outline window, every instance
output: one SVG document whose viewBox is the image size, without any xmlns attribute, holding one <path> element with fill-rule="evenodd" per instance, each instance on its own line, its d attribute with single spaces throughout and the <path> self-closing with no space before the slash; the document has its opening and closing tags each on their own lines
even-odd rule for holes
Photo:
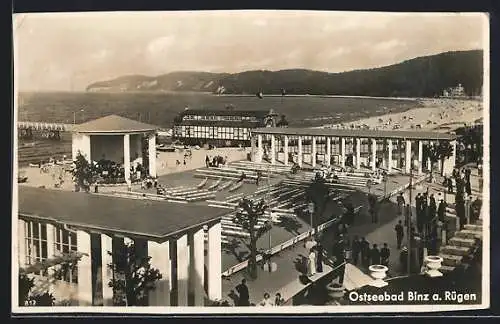
<svg viewBox="0 0 500 324">
<path fill-rule="evenodd" d="M 71 232 L 66 230 L 62 228 L 55 228 L 55 237 L 54 242 L 56 254 L 67 254 L 73 252 L 77 252 L 77 238 L 76 233 Z M 56 279 L 64 281 L 70 283 L 78 283 L 78 268 L 76 263 L 74 264 L 65 264 L 61 265 L 55 275 Z"/>
<path fill-rule="evenodd" d="M 26 265 L 32 265 L 45 260 L 48 258 L 47 235 L 47 229 L 46 224 L 39 223 L 35 222 L 25 221 L 25 235 L 24 239 L 25 241 L 25 245 Z M 47 271 L 44 270 L 39 273 L 39 275 L 47 275 Z"/>
</svg>

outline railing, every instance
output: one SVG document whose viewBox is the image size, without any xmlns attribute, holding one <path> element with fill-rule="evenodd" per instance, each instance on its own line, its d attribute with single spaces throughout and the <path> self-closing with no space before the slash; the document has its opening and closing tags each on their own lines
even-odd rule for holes
<svg viewBox="0 0 500 324">
<path fill-rule="evenodd" d="M 69 124 L 56 123 L 36 122 L 25 122 L 19 121 L 17 125 L 19 129 L 28 129 L 43 130 L 64 131 L 70 131 L 73 127 L 73 125 Z"/>
<path fill-rule="evenodd" d="M 280 244 L 266 251 L 267 254 L 273 255 L 282 251 L 302 241 L 318 232 L 320 232 L 333 225 L 339 218 L 334 218 L 316 227 L 317 231 L 314 228 L 310 230 L 292 238 L 287 241 Z M 229 276 L 248 267 L 248 260 L 246 260 L 230 268 L 222 273 L 222 276 L 225 277 Z M 258 254 L 256 258 L 256 262 L 262 261 L 263 257 L 263 254 Z"/>
</svg>

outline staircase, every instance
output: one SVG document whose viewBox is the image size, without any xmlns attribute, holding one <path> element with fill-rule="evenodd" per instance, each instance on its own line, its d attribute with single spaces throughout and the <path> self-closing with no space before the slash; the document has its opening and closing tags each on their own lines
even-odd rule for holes
<svg viewBox="0 0 500 324">
<path fill-rule="evenodd" d="M 443 259 L 442 267 L 439 270 L 445 273 L 453 271 L 457 266 L 461 264 L 464 257 L 471 255 L 476 238 L 482 239 L 482 220 L 478 220 L 475 224 L 469 224 L 465 225 L 463 230 L 455 232 L 453 237 L 449 239 L 447 245 L 441 246 L 439 254 Z"/>
</svg>

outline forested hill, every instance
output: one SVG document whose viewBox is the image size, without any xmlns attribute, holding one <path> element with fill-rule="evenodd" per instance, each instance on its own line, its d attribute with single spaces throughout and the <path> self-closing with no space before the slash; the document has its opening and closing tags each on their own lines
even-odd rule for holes
<svg viewBox="0 0 500 324">
<path fill-rule="evenodd" d="M 260 92 L 264 94 L 281 94 L 284 88 L 286 94 L 335 95 L 399 97 L 432 97 L 441 95 L 444 88 L 457 86 L 460 82 L 464 87 L 467 95 L 480 95 L 482 87 L 483 63 L 483 50 L 472 50 L 470 51 L 448 52 L 430 56 L 420 57 L 385 67 L 337 73 L 331 73 L 301 69 L 296 69 L 276 71 L 249 71 L 231 74 L 226 73 L 190 72 L 174 72 L 154 77 L 141 75 L 123 76 L 112 80 L 93 83 L 87 87 L 87 91 L 161 91 L 168 92 L 187 91 L 216 93 L 222 90 L 224 94 L 254 94 Z"/>
</svg>

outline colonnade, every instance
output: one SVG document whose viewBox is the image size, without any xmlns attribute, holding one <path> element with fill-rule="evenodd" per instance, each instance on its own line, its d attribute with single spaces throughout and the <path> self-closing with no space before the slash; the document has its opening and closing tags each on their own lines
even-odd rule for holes
<svg viewBox="0 0 500 324">
<path fill-rule="evenodd" d="M 373 170 L 377 170 L 377 162 L 378 158 L 382 158 L 382 166 L 390 173 L 394 167 L 399 168 L 405 173 L 410 173 L 410 169 L 415 162 L 418 162 L 417 166 L 418 173 L 422 173 L 424 166 L 429 170 L 431 166 L 429 160 L 423 162 L 423 148 L 424 142 L 431 142 L 433 140 L 415 139 L 372 138 L 366 138 L 369 142 L 369 152 L 370 160 L 368 167 Z M 325 145 L 323 163 L 329 167 L 332 162 L 332 139 L 336 139 L 339 146 L 339 164 L 342 168 L 346 166 L 347 148 L 346 142 L 349 141 L 352 145 L 353 164 L 356 169 L 361 169 L 361 153 L 362 137 L 307 136 L 311 143 L 310 164 L 313 169 L 317 166 L 318 145 Z M 277 155 L 276 144 L 277 140 L 281 140 L 283 144 L 283 161 L 284 165 L 289 165 L 290 139 L 292 136 L 297 142 L 297 163 L 299 167 L 303 167 L 305 154 L 303 151 L 305 136 L 265 134 L 259 133 L 251 137 L 251 153 L 252 161 L 259 163 L 263 160 L 264 153 L 263 136 L 267 137 L 270 147 L 268 154 L 271 164 L 277 164 Z M 456 140 L 450 140 L 453 148 L 453 154 L 449 159 L 445 160 L 445 173 L 451 172 L 455 164 L 456 148 Z M 392 159 L 395 146 L 397 149 L 399 160 Z M 376 149 L 380 143 L 383 146 L 382 153 Z M 414 146 L 416 146 L 417 154 L 413 157 Z M 318 144 L 318 139 L 321 139 L 322 144 Z M 401 158 L 404 154 L 404 164 Z M 404 145 L 405 151 L 402 150 Z"/>
<path fill-rule="evenodd" d="M 138 252 L 142 255 L 151 257 L 150 262 L 152 267 L 160 271 L 162 278 L 156 282 L 155 289 L 149 292 L 147 300 L 148 306 L 204 306 L 206 298 L 213 300 L 218 300 L 222 298 L 221 285 L 221 223 L 217 222 L 208 226 L 193 228 L 176 236 L 160 241 L 114 235 L 107 233 L 94 232 L 83 229 L 75 229 L 77 241 L 77 252 L 85 253 L 78 262 L 77 272 L 78 276 L 74 294 L 80 305 L 85 306 L 113 306 L 113 290 L 108 284 L 113 277 L 113 272 L 108 265 L 112 263 L 113 257 L 108 253 L 129 241 L 133 241 Z M 18 246 L 20 267 L 25 267 L 27 254 L 26 241 L 27 234 L 25 224 L 28 220 L 18 219 Z M 40 238 L 46 237 L 47 243 L 47 259 L 56 256 L 56 226 L 46 223 L 46 234 L 39 233 Z M 205 235 L 208 235 L 208 243 L 205 249 Z M 55 291 L 55 295 L 64 295 L 64 292 Z"/>
</svg>

